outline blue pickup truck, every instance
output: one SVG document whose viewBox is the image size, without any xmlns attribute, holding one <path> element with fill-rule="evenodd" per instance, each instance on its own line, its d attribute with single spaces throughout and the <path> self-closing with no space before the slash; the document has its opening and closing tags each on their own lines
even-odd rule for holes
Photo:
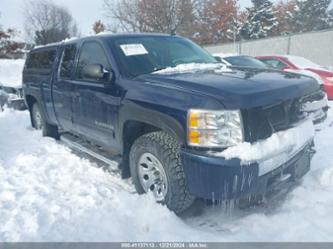
<svg viewBox="0 0 333 249">
<path fill-rule="evenodd" d="M 253 158 L 249 161 L 244 161 L 242 155 L 227 157 L 222 153 L 246 144 L 251 147 L 270 139 L 275 134 L 297 128 L 308 119 L 303 109 L 304 103 L 315 99 L 322 94 L 318 84 L 310 77 L 264 69 L 244 68 L 227 68 L 190 40 L 177 36 L 158 34 L 115 34 L 89 37 L 67 41 L 33 49 L 28 55 L 23 72 L 23 87 L 25 102 L 30 112 L 32 127 L 42 130 L 43 135 L 58 138 L 64 136 L 96 149 L 96 156 L 100 150 L 104 157 L 112 158 L 117 155 L 121 160 L 119 165 L 124 177 L 131 177 L 138 193 L 151 192 L 156 199 L 178 214 L 188 209 L 196 198 L 219 200 L 238 199 L 265 193 L 301 177 L 309 170 L 313 151 L 313 136 L 303 141 L 288 141 L 297 144 L 296 150 L 289 148 L 275 150 L 265 158 Z"/>
</svg>

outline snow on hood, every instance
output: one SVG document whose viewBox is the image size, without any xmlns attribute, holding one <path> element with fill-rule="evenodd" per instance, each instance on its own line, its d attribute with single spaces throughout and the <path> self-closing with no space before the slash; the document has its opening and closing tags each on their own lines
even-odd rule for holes
<svg viewBox="0 0 333 249">
<path fill-rule="evenodd" d="M 215 70 L 216 73 L 229 72 L 232 70 L 228 69 L 226 65 L 222 63 L 188 63 L 186 64 L 180 64 L 174 67 L 170 67 L 154 72 L 156 74 L 163 74 L 182 73 L 193 72 L 197 71 L 208 70 Z"/>
<path fill-rule="evenodd" d="M 13 87 L 20 87 L 22 84 L 22 73 L 24 65 L 25 60 L 23 59 L 19 59 L 15 60 L 11 59 L 0 59 L 0 84 L 4 86 Z"/>
<path fill-rule="evenodd" d="M 273 157 L 282 155 L 283 153 L 287 157 L 290 155 L 294 154 L 300 149 L 314 137 L 314 128 L 312 120 L 308 119 L 297 126 L 287 130 L 275 133 L 270 137 L 264 140 L 259 141 L 252 144 L 248 142 L 244 142 L 232 147 L 227 148 L 227 149 L 220 153 L 217 154 L 227 159 L 238 158 L 241 160 L 242 164 L 247 164 L 254 161 L 258 162 L 264 161 Z M 280 156 L 279 158 L 283 160 Z"/>
</svg>

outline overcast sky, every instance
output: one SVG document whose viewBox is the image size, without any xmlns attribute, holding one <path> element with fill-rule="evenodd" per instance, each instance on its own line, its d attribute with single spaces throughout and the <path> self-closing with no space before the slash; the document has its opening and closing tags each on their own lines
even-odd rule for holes
<svg viewBox="0 0 333 249">
<path fill-rule="evenodd" d="M 107 22 L 103 12 L 103 0 L 54 0 L 55 3 L 61 4 L 67 7 L 71 12 L 78 24 L 80 31 L 82 35 L 87 35 L 91 32 L 93 23 L 97 20 L 101 20 Z M 26 0 L 0 0 L 0 10 L 1 14 L 0 19 L 0 23 L 6 28 L 13 27 L 23 31 L 23 26 L 24 20 L 23 16 L 24 14 L 23 7 Z M 251 0 L 238 0 L 242 8 L 247 7 L 251 5 Z M 272 0 L 276 2 L 278 0 Z"/>
</svg>

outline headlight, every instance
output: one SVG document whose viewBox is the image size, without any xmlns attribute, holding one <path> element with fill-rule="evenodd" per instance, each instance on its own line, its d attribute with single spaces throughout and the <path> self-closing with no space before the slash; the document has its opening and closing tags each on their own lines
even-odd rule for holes
<svg viewBox="0 0 333 249">
<path fill-rule="evenodd" d="M 242 123 L 241 114 L 239 110 L 228 110 L 218 111 L 200 110 L 192 109 L 188 111 L 188 143 L 190 146 L 203 147 L 215 147 L 224 148 L 236 145 L 243 141 L 244 139 Z"/>
</svg>

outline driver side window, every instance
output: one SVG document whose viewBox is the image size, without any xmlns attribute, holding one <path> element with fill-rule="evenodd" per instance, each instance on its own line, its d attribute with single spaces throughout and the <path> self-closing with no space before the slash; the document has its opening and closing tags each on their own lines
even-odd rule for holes
<svg viewBox="0 0 333 249">
<path fill-rule="evenodd" d="M 263 59 L 265 60 L 261 60 L 265 63 L 271 68 L 278 70 L 283 70 L 286 66 L 285 64 L 278 60 L 274 59 Z"/>
<path fill-rule="evenodd" d="M 110 70 L 110 66 L 106 55 L 103 48 L 102 47 L 99 43 L 95 42 L 85 42 L 82 47 L 79 58 L 76 76 L 76 79 L 80 80 L 89 81 L 84 77 L 83 72 L 83 68 L 88 65 L 94 64 L 98 64 L 103 66 L 104 69 L 109 70 Z M 109 79 L 103 78 L 98 81 L 101 82 L 105 82 Z"/>
</svg>

